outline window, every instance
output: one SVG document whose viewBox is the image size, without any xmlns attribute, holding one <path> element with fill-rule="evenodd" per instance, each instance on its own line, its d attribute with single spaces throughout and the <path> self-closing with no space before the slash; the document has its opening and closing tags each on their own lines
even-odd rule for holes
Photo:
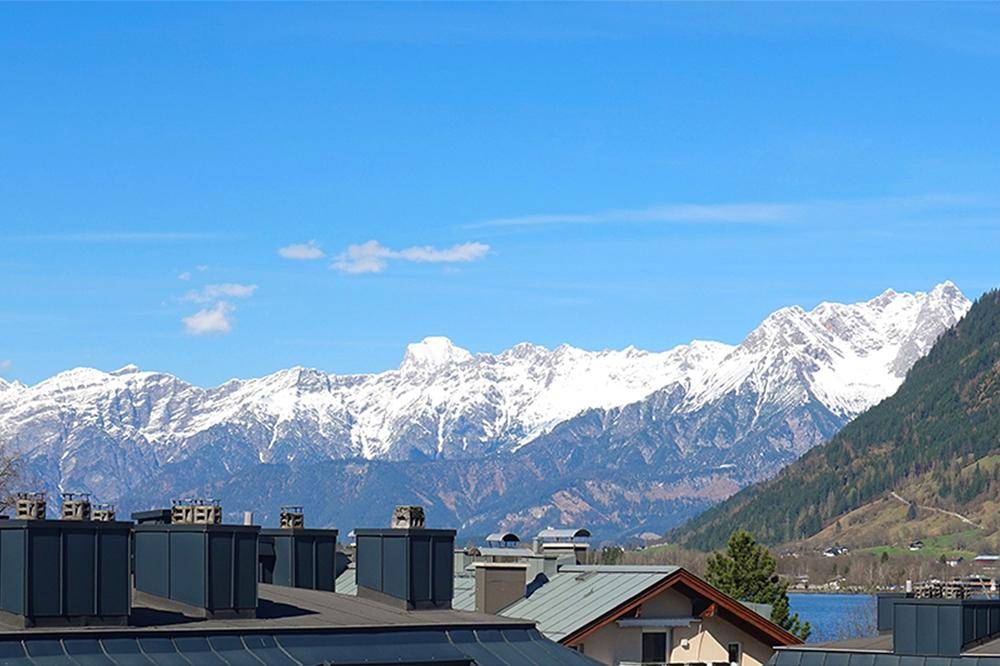
<svg viewBox="0 0 1000 666">
<path fill-rule="evenodd" d="M 730 664 L 740 665 L 741 659 L 741 645 L 738 643 L 729 643 L 727 648 L 728 654 L 728 659 Z"/>
<path fill-rule="evenodd" d="M 647 632 L 642 634 L 642 662 L 646 664 L 664 664 L 667 660 L 667 643 L 666 639 L 667 635 L 665 632 Z"/>
</svg>

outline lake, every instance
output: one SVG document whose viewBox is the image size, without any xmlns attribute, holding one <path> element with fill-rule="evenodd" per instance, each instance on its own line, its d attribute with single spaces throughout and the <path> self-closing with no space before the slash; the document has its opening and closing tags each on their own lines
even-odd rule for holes
<svg viewBox="0 0 1000 666">
<path fill-rule="evenodd" d="M 812 632 L 808 641 L 813 642 L 855 637 L 875 632 L 875 618 L 876 598 L 871 595 L 849 594 L 801 594 L 789 593 L 791 613 L 798 613 L 801 620 L 811 622 Z"/>
</svg>

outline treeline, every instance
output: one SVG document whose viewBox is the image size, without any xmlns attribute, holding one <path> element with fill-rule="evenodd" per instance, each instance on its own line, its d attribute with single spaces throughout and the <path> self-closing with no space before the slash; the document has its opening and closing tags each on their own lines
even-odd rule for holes
<svg viewBox="0 0 1000 666">
<path fill-rule="evenodd" d="M 871 501 L 906 481 L 929 475 L 939 484 L 939 498 L 960 507 L 996 486 L 996 471 L 978 468 L 963 476 L 962 461 L 976 461 L 996 451 L 1000 445 L 1000 290 L 984 294 L 957 325 L 943 334 L 927 356 L 915 364 L 897 393 L 852 421 L 827 444 L 815 448 L 771 480 L 744 490 L 671 533 L 671 538 L 687 546 L 707 550 L 721 547 L 735 529 L 745 528 L 767 543 L 779 543 L 813 536 L 840 515 Z"/>
</svg>

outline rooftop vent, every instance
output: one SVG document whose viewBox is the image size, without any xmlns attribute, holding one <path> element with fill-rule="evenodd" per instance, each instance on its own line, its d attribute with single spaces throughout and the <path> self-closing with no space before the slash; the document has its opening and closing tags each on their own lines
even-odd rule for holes
<svg viewBox="0 0 1000 666">
<path fill-rule="evenodd" d="M 62 509 L 61 514 L 62 520 L 66 520 L 87 521 L 91 519 L 91 502 L 89 493 L 74 493 L 64 492 L 62 495 Z"/>
<path fill-rule="evenodd" d="M 16 494 L 15 511 L 15 519 L 22 520 L 44 520 L 46 516 L 46 492 L 22 492 Z"/>
<path fill-rule="evenodd" d="M 572 554 L 578 565 L 583 561 L 590 545 L 581 539 L 589 538 L 591 534 L 588 530 L 581 528 L 555 528 L 549 527 L 539 533 L 534 541 L 534 551 L 539 554 Z"/>
<path fill-rule="evenodd" d="M 221 524 L 222 520 L 221 506 L 218 499 L 193 498 L 173 499 L 171 510 L 171 523 L 179 525 L 216 525 Z"/>
<path fill-rule="evenodd" d="M 390 525 L 391 529 L 420 529 L 424 527 L 425 523 L 425 516 L 423 507 L 419 506 L 405 506 L 401 505 L 396 507 L 393 513 Z"/>
<path fill-rule="evenodd" d="M 0 616 L 21 626 L 110 625 L 126 625 L 130 610 L 129 585 L 129 539 L 131 522 L 95 522 L 83 520 L 43 520 L 36 517 L 44 511 L 44 499 L 26 497 L 24 512 L 34 517 L 0 521 Z"/>
<path fill-rule="evenodd" d="M 356 575 L 359 596 L 410 610 L 415 609 L 450 608 L 453 594 L 453 556 L 455 530 L 424 528 L 424 513 L 422 507 L 397 507 L 393 514 L 392 524 L 401 526 L 388 529 L 354 529 L 357 544 Z"/>
<path fill-rule="evenodd" d="M 490 546 L 499 547 L 516 547 L 520 542 L 520 538 L 515 534 L 511 532 L 496 532 L 487 536 L 485 540 Z"/>
<path fill-rule="evenodd" d="M 255 617 L 257 604 L 258 526 L 221 524 L 221 506 L 213 503 L 195 503 L 187 501 L 175 503 L 170 512 L 171 523 L 162 522 L 164 511 L 143 512 L 132 517 L 148 518 L 149 522 L 141 522 L 133 527 L 136 599 L 149 595 L 167 601 L 178 610 L 186 614 L 209 618 L 240 618 Z M 178 515 L 186 522 L 173 522 Z"/>
<path fill-rule="evenodd" d="M 968 647 L 1000 635 L 1000 600 L 923 599 L 907 598 L 895 598 L 885 603 L 892 611 L 893 652 L 898 655 L 957 657 Z"/>
<path fill-rule="evenodd" d="M 282 506 L 280 513 L 280 527 L 276 529 L 264 529 L 260 531 L 258 550 L 260 582 L 291 587 L 329 591 L 335 591 L 337 529 L 304 529 L 302 506 Z"/>
<path fill-rule="evenodd" d="M 281 528 L 288 529 L 300 529 L 304 527 L 304 514 L 302 506 L 287 505 L 280 508 L 280 520 L 279 524 Z"/>
<path fill-rule="evenodd" d="M 92 514 L 92 520 L 99 522 L 110 522 L 115 521 L 116 515 L 115 505 L 111 504 L 98 504 L 94 506 Z"/>
</svg>

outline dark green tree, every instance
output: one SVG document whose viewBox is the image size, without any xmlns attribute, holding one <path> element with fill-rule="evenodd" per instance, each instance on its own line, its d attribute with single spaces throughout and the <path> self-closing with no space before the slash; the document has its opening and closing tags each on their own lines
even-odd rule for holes
<svg viewBox="0 0 1000 666">
<path fill-rule="evenodd" d="M 726 551 L 713 553 L 708 559 L 706 574 L 708 582 L 723 592 L 741 601 L 772 605 L 771 621 L 805 640 L 811 632 L 809 622 L 801 622 L 797 614 L 791 614 L 787 593 L 788 583 L 776 576 L 776 561 L 767 548 L 759 544 L 749 532 L 742 530 L 731 534 Z"/>
</svg>

